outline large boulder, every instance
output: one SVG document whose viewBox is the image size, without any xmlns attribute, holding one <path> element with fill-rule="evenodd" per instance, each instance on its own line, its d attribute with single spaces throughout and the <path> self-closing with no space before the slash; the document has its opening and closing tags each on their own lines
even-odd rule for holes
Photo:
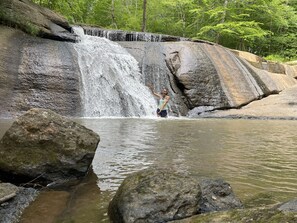
<svg viewBox="0 0 297 223">
<path fill-rule="evenodd" d="M 115 223 L 137 223 L 144 222 L 149 223 L 166 222 L 191 216 L 198 213 L 199 203 L 201 196 L 200 186 L 196 180 L 184 175 L 169 172 L 165 170 L 151 169 L 147 169 L 128 176 L 121 185 L 109 206 L 109 210 L 108 212 L 111 220 Z"/>
<path fill-rule="evenodd" d="M 71 28 L 66 19 L 50 10 L 42 7 L 34 3 L 29 0 L 0 0 L 0 23 L 10 26 L 17 27 L 30 34 L 57 40 L 75 42 L 79 39 L 77 36 L 71 33 Z"/>
<path fill-rule="evenodd" d="M 226 211 L 224 210 L 243 208 L 243 204 L 242 203 L 235 195 L 230 184 L 225 181 L 222 179 L 205 179 L 200 181 L 200 184 L 202 192 L 202 198 L 200 202 L 200 206 L 199 213 L 203 213 L 215 211 Z"/>
<path fill-rule="evenodd" d="M 17 119 L 3 137 L 0 142 L 0 180 L 4 180 L 19 183 L 26 183 L 33 179 L 40 184 L 44 185 L 61 180 L 78 179 L 86 174 L 90 166 L 100 139 L 98 135 L 92 131 L 79 124 L 61 116 L 52 111 L 44 109 L 32 109 Z"/>
</svg>

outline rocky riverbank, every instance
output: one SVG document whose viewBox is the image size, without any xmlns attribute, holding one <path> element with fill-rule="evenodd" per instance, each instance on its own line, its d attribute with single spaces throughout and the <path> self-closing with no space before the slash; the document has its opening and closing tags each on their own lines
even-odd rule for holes
<svg viewBox="0 0 297 223">
<path fill-rule="evenodd" d="M 206 179 L 200 180 L 192 177 L 166 170 L 151 168 L 129 175 L 122 183 L 109 206 L 109 214 L 110 218 L 113 223 L 134 223 L 145 222 L 149 223 L 162 222 L 188 223 L 213 222 L 225 223 L 230 222 L 235 223 L 239 222 L 246 223 L 255 222 L 259 223 L 274 222 L 285 222 L 292 223 L 297 221 L 297 201 L 295 200 L 282 204 L 272 206 L 255 208 L 248 209 L 244 209 L 240 200 L 234 194 L 230 184 L 221 179 Z"/>
</svg>

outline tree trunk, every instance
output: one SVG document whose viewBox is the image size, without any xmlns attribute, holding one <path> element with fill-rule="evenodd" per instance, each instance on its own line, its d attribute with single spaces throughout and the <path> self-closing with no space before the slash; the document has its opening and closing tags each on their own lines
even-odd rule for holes
<svg viewBox="0 0 297 223">
<path fill-rule="evenodd" d="M 227 9 L 228 5 L 228 0 L 225 0 L 224 3 L 224 10 L 222 18 L 220 22 L 220 24 L 224 23 L 226 18 Z M 216 43 L 219 43 L 220 35 L 220 33 L 218 33 L 216 37 Z"/>
<path fill-rule="evenodd" d="M 147 21 L 147 0 L 143 0 L 143 15 L 142 28 L 142 32 L 145 32 L 146 31 L 146 27 L 147 23 L 146 25 Z"/>
<path fill-rule="evenodd" d="M 115 18 L 115 5 L 114 0 L 112 0 L 111 11 L 112 22 L 112 26 L 114 26 L 117 30 L 117 26 Z"/>
</svg>

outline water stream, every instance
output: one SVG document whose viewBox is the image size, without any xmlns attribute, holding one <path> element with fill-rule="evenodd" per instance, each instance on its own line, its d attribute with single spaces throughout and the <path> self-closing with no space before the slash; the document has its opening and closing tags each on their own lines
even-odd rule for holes
<svg viewBox="0 0 297 223">
<path fill-rule="evenodd" d="M 84 35 L 83 29 L 79 27 L 74 27 L 74 32 L 80 36 L 82 42 L 73 44 L 78 54 L 78 61 L 81 73 L 82 83 L 82 98 L 84 110 L 83 117 L 87 117 L 118 116 L 116 117 L 150 116 L 154 114 L 155 106 L 155 100 L 147 87 L 141 81 L 141 74 L 136 60 L 120 45 L 105 38 L 96 37 Z"/>
<path fill-rule="evenodd" d="M 119 119 L 83 119 L 77 120 L 101 135 L 101 139 L 93 163 L 93 169 L 98 178 L 91 177 L 76 190 L 65 193 L 49 192 L 43 194 L 37 202 L 39 203 L 26 211 L 22 223 L 36 223 L 45 222 L 61 222 L 65 223 L 72 222 L 82 223 L 99 222 L 108 222 L 107 211 L 107 205 L 121 182 L 129 173 L 153 166 L 165 167 L 177 171 L 199 177 L 218 177 L 223 178 L 231 184 L 236 194 L 244 203 L 246 207 L 252 207 L 281 202 L 297 197 L 297 152 L 296 148 L 297 138 L 295 132 L 297 125 L 297 121 L 257 120 L 226 120 L 204 119 L 199 120 L 183 119 L 150 119 L 123 118 Z M 8 128 L 10 121 L 0 120 L 1 129 L 0 136 Z M 57 212 L 57 206 L 62 213 Z M 71 198 L 67 200 L 67 196 Z"/>
</svg>

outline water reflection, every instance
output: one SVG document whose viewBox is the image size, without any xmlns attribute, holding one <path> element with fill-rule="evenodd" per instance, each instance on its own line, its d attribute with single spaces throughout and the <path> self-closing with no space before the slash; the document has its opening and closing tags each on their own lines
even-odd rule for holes
<svg viewBox="0 0 297 223">
<path fill-rule="evenodd" d="M 297 151 L 296 147 L 297 139 L 295 132 L 297 121 L 224 120 L 204 119 L 205 120 L 172 119 L 80 119 L 79 122 L 100 134 L 101 140 L 93 162 L 93 169 L 99 179 L 98 183 L 101 190 L 96 202 L 92 202 L 95 207 L 82 208 L 83 205 L 77 206 L 83 199 L 95 197 L 90 189 L 85 190 L 91 192 L 80 192 L 78 198 L 68 202 L 68 210 L 62 215 L 63 223 L 67 219 L 81 219 L 78 215 L 85 215 L 92 216 L 92 219 L 99 218 L 99 222 L 108 222 L 107 211 L 107 205 L 121 182 L 129 173 L 152 166 L 157 166 L 170 169 L 200 177 L 220 177 L 230 182 L 236 193 L 246 206 L 264 205 L 283 201 L 297 197 Z M 11 123 L 0 119 L 0 137 Z M 95 185 L 94 179 L 90 185 Z M 74 211 L 79 208 L 79 214 Z"/>
<path fill-rule="evenodd" d="M 296 146 L 297 138 L 294 132 L 297 122 L 293 121 L 226 120 L 185 120 L 175 119 L 171 120 L 129 119 L 100 119 L 96 120 L 81 120 L 84 124 L 100 134 L 102 140 L 97 151 L 93 164 L 95 173 L 99 176 L 99 185 L 102 190 L 115 190 L 127 174 L 152 165 L 175 170 L 181 172 L 186 172 L 201 177 L 221 177 L 230 182 L 243 200 L 248 200 L 253 196 L 263 193 L 274 193 L 274 201 L 281 201 L 296 196 L 297 188 L 297 153 Z"/>
</svg>

